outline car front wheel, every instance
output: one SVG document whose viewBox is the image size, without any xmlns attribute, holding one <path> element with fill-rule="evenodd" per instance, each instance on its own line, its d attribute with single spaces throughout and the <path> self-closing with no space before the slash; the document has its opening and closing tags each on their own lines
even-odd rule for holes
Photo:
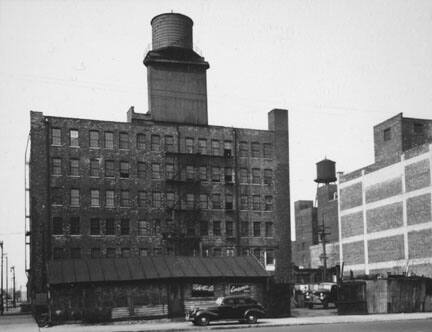
<svg viewBox="0 0 432 332">
<path fill-rule="evenodd" d="M 209 318 L 207 316 L 203 315 L 204 316 L 199 316 L 196 321 L 197 324 L 201 326 L 205 326 L 209 324 Z"/>
<path fill-rule="evenodd" d="M 257 322 L 258 318 L 257 317 L 255 314 L 251 313 L 247 315 L 246 318 L 247 323 L 252 324 L 258 323 Z"/>
</svg>

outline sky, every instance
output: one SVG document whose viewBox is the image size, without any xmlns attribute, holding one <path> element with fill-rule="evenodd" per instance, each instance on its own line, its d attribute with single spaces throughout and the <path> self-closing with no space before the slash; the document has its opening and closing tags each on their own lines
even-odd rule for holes
<svg viewBox="0 0 432 332">
<path fill-rule="evenodd" d="M 24 153 L 29 132 L 29 110 L 40 111 L 46 115 L 120 121 L 126 121 L 126 112 L 132 104 L 139 113 L 147 113 L 147 82 L 146 69 L 142 61 L 151 44 L 151 18 L 159 14 L 172 11 L 187 15 L 194 20 L 194 47 L 211 64 L 207 74 L 209 123 L 215 125 L 267 129 L 267 112 L 274 108 L 286 108 L 289 112 L 291 203 L 300 199 L 314 200 L 316 163 L 325 157 L 336 161 L 337 171 L 349 172 L 373 163 L 373 125 L 402 112 L 408 117 L 432 118 L 432 1 L 410 0 L 327 0 L 169 1 L 109 0 L 19 1 L 0 0 L 0 113 L 1 117 L 0 144 L 0 234 L 11 265 L 16 265 L 17 287 L 25 287 L 24 258 Z"/>
</svg>

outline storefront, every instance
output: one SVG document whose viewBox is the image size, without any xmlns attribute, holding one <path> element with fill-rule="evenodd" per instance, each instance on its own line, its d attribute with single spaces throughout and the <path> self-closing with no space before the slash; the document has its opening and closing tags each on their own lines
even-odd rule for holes
<svg viewBox="0 0 432 332">
<path fill-rule="evenodd" d="M 50 262 L 48 269 L 49 291 L 49 313 L 52 321 L 68 321 L 72 320 L 103 321 L 134 318 L 145 319 L 160 317 L 179 317 L 184 316 L 185 311 L 193 307 L 206 307 L 214 304 L 217 297 L 232 295 L 248 295 L 264 303 L 268 278 L 268 274 L 260 263 L 252 256 L 234 257 L 186 257 L 161 256 L 155 257 L 79 260 L 60 260 Z"/>
</svg>

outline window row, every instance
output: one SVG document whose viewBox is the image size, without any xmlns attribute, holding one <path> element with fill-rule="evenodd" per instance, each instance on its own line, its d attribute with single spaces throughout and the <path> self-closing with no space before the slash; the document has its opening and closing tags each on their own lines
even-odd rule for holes
<svg viewBox="0 0 432 332">
<path fill-rule="evenodd" d="M 174 136 L 170 135 L 145 134 L 139 133 L 135 135 L 135 142 L 133 142 L 131 135 L 127 132 L 119 132 L 116 140 L 114 131 L 107 131 L 89 130 L 88 135 L 88 144 L 90 148 L 96 148 L 115 149 L 115 142 L 118 142 L 118 149 L 130 149 L 133 144 L 139 150 L 149 149 L 152 151 L 161 151 L 163 146 L 164 150 L 170 152 L 177 152 L 177 144 L 175 144 Z M 217 155 L 231 155 L 233 148 L 232 141 L 202 138 L 196 139 L 192 137 L 185 137 L 181 143 L 185 153 L 195 153 Z M 239 141 L 239 154 L 241 157 L 272 158 L 273 150 L 271 143 L 267 143 Z M 80 131 L 77 129 L 69 129 L 68 134 L 68 144 L 72 147 L 80 147 Z M 61 128 L 51 128 L 51 145 L 60 146 L 64 144 Z"/>
<path fill-rule="evenodd" d="M 196 236 L 222 236 L 231 237 L 235 236 L 235 225 L 233 221 L 229 220 L 223 222 L 218 220 L 214 220 L 210 222 L 205 220 L 197 222 L 193 220 L 189 220 L 184 222 L 183 233 L 187 236 L 193 237 Z M 122 219 L 117 222 L 111 218 L 106 219 L 94 218 L 90 218 L 90 222 L 89 235 L 131 235 L 131 221 L 128 219 Z M 243 220 L 240 224 L 240 235 L 244 237 L 274 237 L 272 222 L 263 222 L 256 221 L 251 223 L 252 228 L 250 230 L 250 222 Z M 69 227 L 69 235 L 83 235 L 79 217 L 71 217 L 69 220 L 69 225 L 60 217 L 53 217 L 52 222 L 51 231 L 52 235 L 66 235 Z M 161 236 L 161 219 L 154 219 L 152 220 L 138 220 L 136 223 L 136 236 Z M 173 220 L 165 220 L 167 230 L 173 226 Z"/>
<path fill-rule="evenodd" d="M 53 247 L 53 259 L 66 259 L 64 258 L 80 259 L 89 252 L 89 256 L 92 258 L 114 258 L 119 257 L 126 258 L 138 255 L 143 257 L 148 256 L 174 255 L 174 249 L 169 247 L 165 248 L 155 247 L 157 248 L 137 248 L 123 247 L 119 248 L 111 247 L 104 248 L 96 247 L 88 249 L 87 250 L 79 247 L 73 247 L 68 250 L 63 247 Z M 253 255 L 258 259 L 265 262 L 268 265 L 274 264 L 274 249 L 252 248 L 242 248 L 241 253 L 243 255 Z M 225 256 L 235 256 L 235 248 L 229 247 L 224 248 L 220 247 L 215 247 L 208 249 L 204 249 L 202 254 L 205 256 L 212 256 L 216 257 Z"/>
<path fill-rule="evenodd" d="M 136 197 L 132 197 L 129 190 L 122 190 L 117 193 L 117 200 L 115 190 L 106 190 L 102 192 L 98 189 L 90 189 L 89 205 L 96 208 L 103 207 L 107 208 L 124 207 L 133 207 L 136 199 L 137 207 L 144 207 L 180 209 L 222 209 L 231 210 L 235 208 L 232 194 L 228 193 L 223 194 L 219 193 L 209 194 L 200 194 L 188 193 L 184 194 L 180 197 L 174 192 L 151 192 L 139 191 Z M 240 195 L 239 210 L 273 211 L 273 196 L 267 195 L 263 197 L 260 195 Z M 65 192 L 62 188 L 51 188 L 51 199 L 52 205 L 64 205 L 65 200 L 64 196 Z M 69 206 L 78 208 L 81 204 L 81 196 L 80 189 L 70 189 L 69 196 Z"/>
<path fill-rule="evenodd" d="M 152 163 L 138 162 L 136 168 L 136 177 L 145 179 L 148 173 L 151 173 L 151 178 L 156 180 L 164 178 L 170 180 L 194 180 L 220 182 L 222 181 L 230 183 L 235 182 L 235 175 L 232 167 L 206 166 L 195 167 L 192 165 L 187 165 L 179 171 L 175 167 L 174 163 L 165 163 L 165 174 L 163 174 L 163 170 L 160 163 Z M 98 159 L 91 159 L 89 165 L 89 175 L 93 177 L 99 177 L 103 175 L 106 177 L 115 177 L 116 175 L 122 178 L 129 178 L 132 174 L 129 161 L 122 161 L 106 160 L 102 162 Z M 243 183 L 262 184 L 271 185 L 273 180 L 273 173 L 272 169 L 268 169 L 252 168 L 250 172 L 247 168 L 239 168 L 239 182 Z M 68 160 L 68 174 L 71 176 L 81 176 L 80 160 L 72 158 Z M 55 157 L 51 161 L 51 173 L 55 176 L 61 176 L 63 167 L 63 159 Z"/>
</svg>

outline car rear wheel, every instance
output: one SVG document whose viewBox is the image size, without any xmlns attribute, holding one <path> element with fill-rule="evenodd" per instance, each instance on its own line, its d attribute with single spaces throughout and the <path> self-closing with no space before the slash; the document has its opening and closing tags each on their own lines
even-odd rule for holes
<svg viewBox="0 0 432 332">
<path fill-rule="evenodd" d="M 204 316 L 199 316 L 196 321 L 197 324 L 201 326 L 205 326 L 209 324 L 209 318 L 207 316 L 203 315 Z"/>
<path fill-rule="evenodd" d="M 247 323 L 252 324 L 256 324 L 258 319 L 256 315 L 253 313 L 249 313 L 246 317 L 246 319 Z"/>
</svg>

